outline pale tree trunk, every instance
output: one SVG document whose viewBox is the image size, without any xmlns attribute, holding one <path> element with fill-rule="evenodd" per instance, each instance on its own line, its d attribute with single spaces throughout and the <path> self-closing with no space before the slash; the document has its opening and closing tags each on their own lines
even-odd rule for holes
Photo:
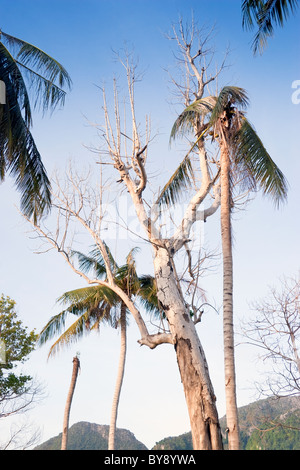
<svg viewBox="0 0 300 470">
<path fill-rule="evenodd" d="M 119 166 L 120 175 L 126 184 L 135 206 L 136 212 L 141 224 L 146 230 L 154 251 L 154 264 L 158 298 L 169 324 L 171 338 L 170 342 L 174 345 L 189 414 L 194 450 L 219 450 L 223 448 L 216 403 L 216 399 L 210 379 L 206 359 L 194 323 L 191 319 L 182 294 L 178 287 L 178 280 L 172 266 L 172 254 L 176 253 L 187 238 L 191 227 L 197 218 L 197 209 L 215 182 L 211 180 L 204 181 L 203 185 L 192 199 L 188 207 L 184 218 L 172 240 L 163 241 L 160 237 L 155 226 L 147 216 L 140 195 L 134 187 L 132 181 L 124 170 L 124 166 Z"/>
<path fill-rule="evenodd" d="M 73 359 L 73 368 L 70 386 L 66 402 L 63 423 L 63 430 L 62 437 L 61 450 L 67 450 L 69 420 L 71 405 L 75 388 L 79 370 L 80 366 L 80 362 L 78 357 L 76 355 Z"/>
<path fill-rule="evenodd" d="M 216 399 L 210 379 L 206 359 L 194 324 L 186 307 L 174 275 L 168 251 L 164 248 L 155 248 L 154 262 L 159 302 L 168 319 L 170 330 L 173 337 L 173 341 L 189 414 L 194 450 L 222 450 L 222 440 L 216 405 Z"/>
<path fill-rule="evenodd" d="M 222 450 L 222 440 L 216 405 L 216 400 L 210 379 L 206 359 L 194 323 L 190 317 L 189 311 L 183 297 L 176 274 L 173 270 L 172 264 L 174 255 L 181 249 L 188 240 L 192 225 L 198 220 L 198 209 L 211 190 L 215 190 L 218 174 L 212 179 L 209 172 L 204 171 L 200 187 L 189 203 L 182 221 L 177 227 L 173 236 L 167 239 L 161 237 L 160 229 L 156 225 L 159 214 L 156 207 L 152 208 L 154 212 L 146 210 L 143 195 L 147 182 L 145 167 L 148 152 L 149 134 L 148 121 L 146 125 L 146 133 L 143 144 L 141 143 L 135 114 L 134 99 L 135 68 L 130 65 L 128 58 L 123 64 L 126 70 L 132 121 L 132 147 L 129 152 L 126 145 L 124 159 L 122 158 L 121 135 L 127 136 L 121 131 L 118 101 L 115 93 L 115 99 L 116 139 L 112 134 L 112 128 L 106 103 L 105 92 L 103 97 L 104 101 L 106 132 L 106 143 L 113 163 L 119 174 L 121 181 L 125 184 L 133 202 L 137 216 L 141 225 L 145 231 L 154 251 L 154 262 L 157 293 L 158 298 L 169 324 L 170 333 L 149 335 L 145 324 L 136 311 L 136 307 L 123 297 L 124 291 L 120 296 L 134 316 L 140 329 L 141 337 L 140 344 L 146 344 L 153 349 L 159 344 L 167 342 L 174 345 L 190 418 L 194 450 Z M 202 144 L 199 148 L 199 155 L 201 167 L 205 171 L 208 167 L 205 149 Z M 204 216 L 213 214 L 217 208 L 218 204 L 213 204 L 209 211 L 204 210 Z M 113 277 L 111 272 L 108 276 L 108 280 L 113 285 Z M 108 268 L 109 274 L 109 263 L 105 261 Z"/>
<path fill-rule="evenodd" d="M 238 450 L 240 445 L 239 440 L 238 410 L 237 408 L 234 344 L 233 307 L 233 270 L 232 247 L 231 222 L 231 201 L 230 178 L 230 159 L 227 147 L 224 142 L 221 146 L 221 229 L 223 260 L 223 322 L 224 354 L 225 386 L 226 410 L 226 414 L 229 450 Z"/>
<path fill-rule="evenodd" d="M 120 322 L 121 336 L 121 340 L 119 362 L 118 371 L 113 400 L 112 406 L 110 426 L 109 430 L 108 445 L 108 450 L 115 450 L 115 436 L 118 408 L 121 390 L 123 381 L 125 365 L 126 353 L 126 346 L 127 348 L 126 339 L 126 305 L 122 301 L 121 306 Z"/>
</svg>

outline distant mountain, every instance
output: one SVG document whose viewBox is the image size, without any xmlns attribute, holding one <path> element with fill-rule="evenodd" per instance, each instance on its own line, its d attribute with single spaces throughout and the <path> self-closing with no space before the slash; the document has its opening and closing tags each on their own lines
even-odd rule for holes
<svg viewBox="0 0 300 470">
<path fill-rule="evenodd" d="M 68 450 L 108 450 L 108 441 L 109 425 L 102 425 L 86 422 L 78 422 L 70 427 L 68 434 Z M 135 438 L 134 434 L 125 429 L 117 429 L 115 436 L 115 450 L 148 450 L 146 446 Z M 61 433 L 57 436 L 51 438 L 42 444 L 34 448 L 34 450 L 60 450 L 62 435 Z"/>
<path fill-rule="evenodd" d="M 300 397 L 271 398 L 257 401 L 238 409 L 239 417 L 241 444 L 242 449 L 251 450 L 300 450 Z M 152 450 L 192 450 L 192 443 L 191 432 L 186 433 L 175 437 L 168 437 L 156 443 Z M 224 449 L 227 445 L 226 430 L 226 417 L 224 416 L 220 421 L 221 429 L 224 440 Z"/>
<path fill-rule="evenodd" d="M 241 443 L 242 449 L 251 450 L 300 450 L 300 396 L 296 397 L 288 397 L 279 399 L 271 398 L 260 400 L 238 409 L 239 414 Z M 107 450 L 109 426 L 85 422 L 79 422 L 70 427 L 68 438 L 68 449 L 73 450 Z M 191 432 L 188 432 L 178 436 L 168 437 L 156 443 L 152 450 L 192 450 Z M 134 434 L 125 429 L 116 429 L 116 450 L 148 450 L 146 446 L 135 438 Z M 61 446 L 61 433 L 38 446 L 33 450 L 59 450 Z M 224 417 L 219 420 L 224 441 L 224 446 L 226 450 L 226 418 Z"/>
<path fill-rule="evenodd" d="M 273 398 L 257 401 L 246 406 L 239 408 L 240 431 L 243 448 L 247 450 L 300 450 L 300 396 L 295 397 Z"/>
</svg>

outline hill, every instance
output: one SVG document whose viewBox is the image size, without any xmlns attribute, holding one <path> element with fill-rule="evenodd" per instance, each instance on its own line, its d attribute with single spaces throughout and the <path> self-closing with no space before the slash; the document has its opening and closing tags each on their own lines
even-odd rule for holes
<svg viewBox="0 0 300 470">
<path fill-rule="evenodd" d="M 300 450 L 300 396 L 296 397 L 272 398 L 258 401 L 250 404 L 239 409 L 240 428 L 241 440 L 244 449 L 249 450 Z"/>
<path fill-rule="evenodd" d="M 70 427 L 68 435 L 68 450 L 108 450 L 108 439 L 109 425 L 102 425 L 86 422 L 78 422 Z M 147 450 L 146 446 L 135 438 L 134 434 L 125 429 L 117 429 L 115 436 L 115 450 Z M 52 438 L 40 445 L 34 448 L 34 450 L 60 450 L 62 434 L 60 433 L 59 435 Z"/>
<path fill-rule="evenodd" d="M 249 450 L 300 450 L 300 397 L 287 397 L 279 399 L 271 398 L 257 401 L 243 407 L 240 407 L 238 411 L 239 415 L 241 442 L 242 449 Z M 153 449 L 156 450 L 192 450 L 192 444 L 191 433 L 188 432 L 178 436 L 169 437 L 157 442 Z M 226 418 L 225 416 L 219 420 L 224 440 L 224 448 L 227 444 L 226 437 Z"/>
<path fill-rule="evenodd" d="M 241 437 L 241 448 L 247 450 L 300 450 L 300 397 L 288 397 L 279 399 L 271 398 L 260 400 L 239 408 L 240 431 Z M 109 426 L 85 422 L 78 422 L 69 428 L 68 449 L 73 450 L 107 450 Z M 190 431 L 178 436 L 168 437 L 156 443 L 152 450 L 192 450 L 192 441 Z M 148 450 L 146 446 L 135 438 L 134 434 L 125 429 L 116 429 L 116 450 Z M 61 433 L 38 446 L 33 450 L 59 450 L 61 446 Z M 225 416 L 219 420 L 224 440 L 224 446 L 226 450 L 226 420 Z"/>
</svg>

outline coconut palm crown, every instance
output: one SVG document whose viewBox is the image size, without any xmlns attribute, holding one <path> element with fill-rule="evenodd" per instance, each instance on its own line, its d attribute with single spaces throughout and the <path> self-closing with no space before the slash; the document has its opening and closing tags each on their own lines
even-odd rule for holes
<svg viewBox="0 0 300 470">
<path fill-rule="evenodd" d="M 31 133 L 33 108 L 40 109 L 44 112 L 55 109 L 59 105 L 64 105 L 66 92 L 64 88 L 71 88 L 71 80 L 67 72 L 62 65 L 53 58 L 37 47 L 0 30 L 0 80 L 3 87 L 0 108 L 0 182 L 4 181 L 6 174 L 10 174 L 14 178 L 16 187 L 21 195 L 21 209 L 24 214 L 29 217 L 33 216 L 35 221 L 40 216 L 47 213 L 50 208 L 51 201 L 50 184 L 38 149 Z"/>
<path fill-rule="evenodd" d="M 58 299 L 59 303 L 68 304 L 67 308 L 51 318 L 47 324 L 42 330 L 39 336 L 39 344 L 42 345 L 64 330 L 67 318 L 71 315 L 78 317 L 72 325 L 65 330 L 50 348 L 49 356 L 54 354 L 62 347 L 81 338 L 87 332 L 98 329 L 101 323 L 106 323 L 117 328 L 120 317 L 119 312 L 121 304 L 121 300 L 112 290 L 105 286 L 96 285 L 81 288 L 66 292 Z M 154 278 L 149 275 L 137 275 L 134 257 L 135 249 L 131 250 L 127 256 L 126 263 L 120 266 L 117 265 L 107 246 L 108 251 L 115 282 L 131 297 L 137 298 L 143 306 L 147 312 L 159 317 L 160 313 L 156 292 L 156 287 Z M 77 257 L 80 267 L 85 273 L 93 270 L 98 279 L 106 279 L 106 269 L 105 264 L 99 249 L 96 247 L 88 255 L 78 252 L 73 251 L 73 256 Z"/>
<path fill-rule="evenodd" d="M 181 191 L 190 183 L 193 176 L 193 168 L 190 157 L 192 151 L 201 139 L 210 138 L 218 142 L 225 141 L 228 147 L 231 157 L 232 171 L 236 170 L 243 175 L 243 182 L 248 185 L 250 189 L 259 189 L 273 200 L 276 206 L 286 199 L 288 184 L 283 174 L 269 154 L 255 130 L 244 114 L 249 102 L 245 89 L 233 86 L 224 86 L 218 96 L 210 96 L 197 100 L 190 105 L 178 116 L 171 130 L 170 141 L 193 130 L 195 122 L 200 116 L 203 122 L 202 131 L 174 173 L 161 192 L 157 201 L 161 205 L 169 205 L 177 202 Z"/>
</svg>

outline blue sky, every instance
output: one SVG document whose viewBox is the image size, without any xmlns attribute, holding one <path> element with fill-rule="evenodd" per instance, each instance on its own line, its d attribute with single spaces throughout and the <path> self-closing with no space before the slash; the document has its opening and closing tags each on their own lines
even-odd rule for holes
<svg viewBox="0 0 300 470">
<path fill-rule="evenodd" d="M 247 90 L 251 103 L 248 116 L 274 159 L 286 176 L 290 185 L 288 204 L 276 211 L 271 203 L 258 195 L 248 208 L 234 217 L 234 243 L 235 305 L 237 322 L 249 316 L 249 302 L 266 295 L 269 286 L 278 283 L 279 276 L 295 274 L 299 269 L 299 169 L 299 116 L 300 106 L 292 103 L 292 81 L 300 80 L 299 59 L 299 15 L 290 19 L 285 28 L 277 30 L 263 56 L 253 57 L 250 46 L 252 34 L 242 31 L 240 0 L 159 0 L 110 0 L 10 1 L 1 0 L 1 29 L 41 48 L 61 62 L 72 76 L 73 87 L 67 98 L 65 107 L 44 118 L 35 114 L 33 132 L 49 174 L 57 167 L 62 171 L 70 158 L 75 158 L 81 168 L 93 163 L 93 157 L 85 146 L 97 145 L 97 137 L 87 121 L 98 122 L 101 118 L 101 96 L 96 85 L 110 84 L 113 76 L 120 73 L 113 54 L 127 45 L 133 48 L 145 73 L 137 94 L 137 106 L 143 120 L 144 114 L 151 114 L 153 128 L 159 130 L 151 156 L 151 165 L 159 170 L 162 179 L 168 179 L 181 156 L 168 146 L 169 133 L 179 108 L 170 105 L 171 89 L 165 69 L 174 66 L 173 45 L 164 37 L 181 15 L 188 22 L 192 13 L 200 26 L 215 27 L 216 58 L 220 64 L 225 51 L 229 47 L 228 67 L 220 80 L 220 85 L 229 84 L 241 86 Z M 46 384 L 48 398 L 31 412 L 30 419 L 42 428 L 44 440 L 61 432 L 63 412 L 74 352 L 80 350 L 82 366 L 70 418 L 71 424 L 80 420 L 108 424 L 118 356 L 119 337 L 117 332 L 103 329 L 100 335 L 76 345 L 50 361 L 46 363 L 47 347 L 35 352 L 25 368 Z M 20 318 L 31 328 L 39 330 L 58 309 L 56 300 L 63 292 L 81 285 L 80 281 L 54 252 L 43 255 L 34 255 L 35 243 L 28 234 L 29 228 L 20 217 L 15 207 L 19 200 L 8 177 L 1 187 L 0 215 L 2 223 L 0 235 L 2 250 L 0 262 L 0 291 L 16 300 Z M 167 345 L 152 351 L 137 346 L 138 334 L 132 320 L 125 382 L 121 399 L 118 426 L 129 429 L 150 448 L 157 440 L 189 430 L 188 417 L 173 349 Z M 207 355 L 221 417 L 224 413 L 222 346 L 222 315 L 209 314 L 198 330 Z M 255 400 L 253 382 L 258 379 L 258 369 L 254 351 L 239 347 L 237 351 L 238 398 L 240 406 Z M 221 280 L 218 274 L 205 281 L 218 306 Z M 153 266 L 140 261 L 140 272 L 150 272 Z M 218 227 L 218 217 L 211 225 Z M 211 229 L 207 229 L 206 238 L 210 236 Z"/>
</svg>

